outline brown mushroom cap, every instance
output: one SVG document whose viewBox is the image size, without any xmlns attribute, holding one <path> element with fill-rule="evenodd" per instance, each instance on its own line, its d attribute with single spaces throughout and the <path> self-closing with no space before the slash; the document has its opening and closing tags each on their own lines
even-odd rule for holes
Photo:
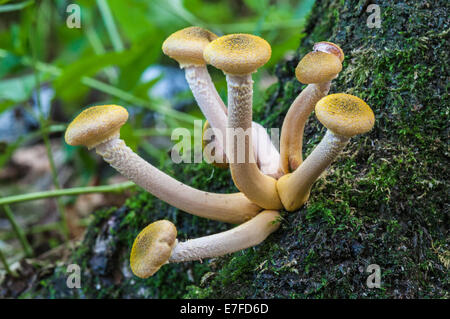
<svg viewBox="0 0 450 319">
<path fill-rule="evenodd" d="M 164 42 L 162 46 L 162 49 L 165 54 L 179 62 L 180 66 L 182 67 L 190 65 L 206 65 L 205 61 L 203 57 L 203 50 L 210 42 L 217 38 L 217 35 L 209 31 L 195 26 L 182 29 L 170 35 Z"/>
<path fill-rule="evenodd" d="M 146 278 L 151 276 L 159 270 L 161 266 L 167 262 L 171 256 L 172 250 L 176 243 L 177 230 L 173 223 L 167 220 L 160 220 L 149 225 L 142 230 L 136 238 L 133 244 L 130 256 L 130 265 L 132 270 L 135 275 L 141 278 Z"/>
<path fill-rule="evenodd" d="M 270 59 L 271 53 L 271 47 L 267 41 L 257 36 L 249 34 L 232 34 L 224 36 L 218 38 L 207 45 L 203 53 L 205 61 L 228 74 L 239 75 L 249 74 L 255 72 L 258 68 L 262 66 Z"/>
<path fill-rule="evenodd" d="M 374 114 L 371 108 L 361 99 L 352 95 L 341 93 L 329 95 L 321 99 L 315 106 L 315 113 L 319 121 L 326 127 L 334 133 L 348 137 L 365 133 L 371 130 L 374 125 Z"/>
<path fill-rule="evenodd" d="M 313 51 L 319 51 L 336 55 L 340 60 L 341 64 L 343 61 L 345 56 L 343 51 L 339 46 L 334 43 L 330 42 L 323 41 L 321 42 L 316 43 L 313 47 Z"/>
<path fill-rule="evenodd" d="M 313 51 L 304 56 L 297 66 L 295 72 L 297 79 L 302 83 L 306 84 L 319 83 L 323 83 L 332 80 L 342 70 L 342 66 L 341 62 L 337 56 L 333 54 L 327 53 L 320 51 Z"/>
<path fill-rule="evenodd" d="M 67 143 L 74 146 L 79 145 L 83 145 L 89 148 L 93 147 L 114 137 L 118 134 L 122 125 L 125 124 L 128 118 L 128 113 L 126 109 L 117 105 L 103 105 L 88 108 L 81 112 L 69 125 L 66 130 L 65 135 L 66 144 Z"/>
</svg>

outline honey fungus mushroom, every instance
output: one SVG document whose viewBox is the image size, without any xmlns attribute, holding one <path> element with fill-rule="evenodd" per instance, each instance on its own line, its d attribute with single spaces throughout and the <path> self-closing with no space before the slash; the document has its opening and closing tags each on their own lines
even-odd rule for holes
<svg viewBox="0 0 450 319">
<path fill-rule="evenodd" d="M 349 94 L 340 93 L 329 95 L 321 99 L 316 105 L 315 110 L 318 120 L 327 128 L 327 132 L 321 141 L 313 151 L 299 167 L 292 173 L 285 175 L 278 180 L 277 185 L 281 200 L 285 209 L 289 211 L 293 211 L 299 208 L 305 203 L 309 196 L 310 190 L 313 184 L 321 174 L 335 159 L 349 142 L 350 138 L 356 135 L 365 133 L 371 130 L 374 124 L 374 115 L 372 110 L 364 101 L 357 97 Z"/>
<path fill-rule="evenodd" d="M 280 214 L 276 211 L 262 211 L 252 219 L 227 231 L 182 242 L 178 242 L 176 238 L 177 234 L 176 227 L 170 222 L 166 220 L 157 221 L 144 228 L 136 238 L 133 245 L 130 256 L 130 262 L 131 268 L 134 274 L 139 277 L 144 278 L 151 276 L 159 270 L 161 266 L 167 263 L 175 263 L 196 260 L 200 260 L 224 255 L 245 249 L 259 244 L 263 241 L 273 232 L 279 228 L 279 220 Z"/>
<path fill-rule="evenodd" d="M 318 42 L 313 46 L 313 51 L 304 56 L 302 60 L 297 65 L 295 74 L 298 81 L 304 84 L 308 84 L 292 103 L 284 119 L 281 132 L 280 145 L 280 161 L 281 169 L 285 174 L 293 171 L 303 162 L 302 152 L 304 127 L 308 118 L 317 102 L 322 98 L 327 95 L 330 89 L 331 80 L 335 78 L 342 69 L 341 63 L 344 59 L 344 54 L 341 48 L 335 44 L 330 42 Z"/>
</svg>

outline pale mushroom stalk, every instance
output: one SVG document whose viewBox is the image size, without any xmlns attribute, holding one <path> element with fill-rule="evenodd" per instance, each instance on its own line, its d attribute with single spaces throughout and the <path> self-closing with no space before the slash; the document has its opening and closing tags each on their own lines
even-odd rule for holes
<svg viewBox="0 0 450 319">
<path fill-rule="evenodd" d="M 221 256 L 255 246 L 262 242 L 273 232 L 279 228 L 280 224 L 278 220 L 280 214 L 276 211 L 270 211 L 266 210 L 261 212 L 250 220 L 227 231 L 212 235 L 177 243 L 174 247 L 168 262 L 174 263 L 197 260 Z"/>
<path fill-rule="evenodd" d="M 226 129 L 227 117 L 225 112 L 226 108 L 222 100 L 218 94 L 205 65 L 191 65 L 184 67 L 186 79 L 198 105 L 205 117 L 213 129 L 217 129 L 220 131 L 222 138 L 216 140 L 214 144 L 215 150 L 215 161 L 219 163 L 226 163 L 227 161 L 226 153 L 224 147 L 226 144 Z"/>
<path fill-rule="evenodd" d="M 263 174 L 270 176 L 277 179 L 283 175 L 280 166 L 280 155 L 266 130 L 261 124 L 252 121 L 252 130 L 253 128 L 252 137 L 252 144 L 254 151 L 256 161 L 258 166 Z"/>
<path fill-rule="evenodd" d="M 258 167 L 253 153 L 252 138 L 252 111 L 253 83 L 251 75 L 255 71 L 269 60 L 271 53 L 270 45 L 260 37 L 246 34 L 234 34 L 218 38 L 207 45 L 203 54 L 205 61 L 226 73 L 228 93 L 228 115 L 226 151 L 230 164 L 230 168 L 233 180 L 237 188 L 247 196 L 252 202 L 265 209 L 281 209 L 282 205 L 276 190 L 276 179 L 262 173 Z M 236 136 L 238 143 L 234 142 Z"/>
<path fill-rule="evenodd" d="M 276 178 L 279 178 L 282 174 L 280 167 L 280 155 L 271 138 L 264 127 L 260 124 L 256 122 L 252 122 L 252 146 L 254 155 L 257 165 L 263 174 Z M 228 168 L 228 161 L 224 163 L 221 159 L 225 157 L 218 152 L 219 148 L 215 146 L 222 140 L 221 133 L 210 127 L 208 120 L 206 121 L 203 129 L 202 142 L 204 148 L 204 152 L 203 154 L 207 162 L 221 168 Z M 222 150 L 223 146 L 219 149 Z"/>
<path fill-rule="evenodd" d="M 209 31 L 199 27 L 189 27 L 180 30 L 170 35 L 163 43 L 162 48 L 164 53 L 177 61 L 181 69 L 184 69 L 186 80 L 202 112 L 212 127 L 221 131 L 224 140 L 226 135 L 226 109 L 220 97 L 217 92 L 209 74 L 203 56 L 203 51 L 207 44 L 217 38 L 217 35 Z M 226 162 L 226 157 L 224 149 L 225 141 L 221 143 L 215 143 L 216 153 L 215 159 L 222 163 Z"/>
<path fill-rule="evenodd" d="M 227 109 L 216 89 L 207 70 L 206 65 L 190 65 L 184 67 L 186 79 L 197 103 L 212 129 L 219 130 L 222 138 L 214 140 L 214 159 L 216 163 L 222 164 L 228 162 L 226 150 L 227 138 L 226 130 L 227 124 Z M 258 133 L 252 135 L 252 148 L 258 166 L 263 174 L 275 177 L 279 177 L 280 175 L 278 170 L 280 157 L 267 132 L 259 123 L 252 122 L 253 131 Z"/>
<path fill-rule="evenodd" d="M 222 110 L 227 110 L 212 81 L 205 65 L 203 66 L 192 66 L 184 66 L 185 73 L 187 81 L 199 107 L 210 125 L 214 130 L 219 129 L 221 138 L 216 138 L 212 147 L 214 148 L 214 161 L 220 165 L 227 162 L 226 148 L 223 147 L 227 142 L 226 129 L 228 119 L 226 113 Z M 279 165 L 280 157 L 267 132 L 259 123 L 252 122 L 252 127 L 253 131 L 252 138 L 252 147 L 255 159 L 258 166 L 262 173 L 276 178 L 280 177 Z"/>
<path fill-rule="evenodd" d="M 107 162 L 120 173 L 155 196 L 171 205 L 191 214 L 210 219 L 231 223 L 239 224 L 249 219 L 258 213 L 261 209 L 256 205 L 251 203 L 242 193 L 226 194 L 220 194 L 201 191 L 184 184 L 156 168 L 144 160 L 125 145 L 124 141 L 120 139 L 113 139 L 96 146 L 96 152 Z"/>
<path fill-rule="evenodd" d="M 335 134 L 328 129 L 326 133 L 321 141 L 303 163 L 292 173 L 285 175 L 278 180 L 277 185 L 282 203 L 287 211 L 291 211 L 295 210 L 305 203 L 309 196 L 310 190 L 313 184 L 342 151 L 349 141 L 348 137 Z"/>
<path fill-rule="evenodd" d="M 262 211 L 252 219 L 227 231 L 212 235 L 190 240 L 183 242 L 178 242 L 177 238 L 177 230 L 174 224 L 167 220 L 160 220 L 150 224 L 141 231 L 134 241 L 130 256 L 130 265 L 132 270 L 135 275 L 141 278 L 147 278 L 153 275 L 165 264 L 204 259 L 221 256 L 251 247 L 259 244 L 263 241 L 272 233 L 278 229 L 280 225 L 280 214 L 276 211 Z"/>
<path fill-rule="evenodd" d="M 282 206 L 276 188 L 276 179 L 263 174 L 258 167 L 252 149 L 252 112 L 253 82 L 251 74 L 243 75 L 235 75 L 227 74 L 228 100 L 228 128 L 227 132 L 228 136 L 227 152 L 229 154 L 230 167 L 233 180 L 237 188 L 245 194 L 249 199 L 265 209 L 280 209 Z M 244 133 L 248 133 L 249 137 L 242 143 L 235 142 L 234 136 Z M 244 145 L 244 149 L 240 148 L 242 145 Z M 241 128 L 243 132 L 239 131 Z"/>
<path fill-rule="evenodd" d="M 164 42 L 162 48 L 164 53 L 177 61 L 181 68 L 185 70 L 185 77 L 194 97 L 202 112 L 212 128 L 220 131 L 222 139 L 216 139 L 213 145 L 215 151 L 214 160 L 222 168 L 227 161 L 227 157 L 225 149 L 226 141 L 227 108 L 218 94 L 209 74 L 203 56 L 203 51 L 206 45 L 218 37 L 215 34 L 199 27 L 189 27 L 178 31 L 169 36 Z M 260 158 L 261 168 L 264 173 L 273 174 L 273 162 L 278 160 L 279 156 L 278 152 L 272 144 L 265 147 L 272 152 L 269 155 L 256 153 L 256 157 Z M 260 137 L 262 142 L 270 141 L 269 137 L 264 135 Z M 267 135 L 267 131 L 261 133 Z"/>
<path fill-rule="evenodd" d="M 305 125 L 317 102 L 329 92 L 331 81 L 314 84 L 308 84 L 306 88 L 298 95 L 291 105 L 284 119 L 281 131 L 280 144 L 280 163 L 282 171 L 286 174 L 293 171 L 299 167 L 303 160 L 302 152 L 303 144 L 303 136 Z"/>
<path fill-rule="evenodd" d="M 201 191 L 184 184 L 164 173 L 147 162 L 131 150 L 119 136 L 120 127 L 125 123 L 128 117 L 127 111 L 119 106 L 111 105 L 107 106 L 98 106 L 87 109 L 78 115 L 69 126 L 66 132 L 66 142 L 71 145 L 84 145 L 90 148 L 95 148 L 97 153 L 103 157 L 108 163 L 123 175 L 154 195 L 169 204 L 194 215 L 215 220 L 232 223 L 241 223 L 255 216 L 262 209 L 254 204 L 241 193 L 227 194 L 218 194 Z"/>
<path fill-rule="evenodd" d="M 335 44 L 330 42 L 318 42 L 313 46 L 313 51 L 309 53 L 301 60 L 296 68 L 296 76 L 299 82 L 303 83 L 308 85 L 298 96 L 291 105 L 288 112 L 285 117 L 281 131 L 280 146 L 280 158 L 281 170 L 286 174 L 295 170 L 303 161 L 302 151 L 304 127 L 309 116 L 313 110 L 316 103 L 322 98 L 327 95 L 330 89 L 331 80 L 337 77 L 342 68 L 342 62 L 344 59 L 344 54 L 341 48 Z"/>
<path fill-rule="evenodd" d="M 278 180 L 277 187 L 282 203 L 286 210 L 293 211 L 299 208 L 305 203 L 309 196 L 312 185 L 326 168 L 333 162 L 347 144 L 352 136 L 364 133 L 371 130 L 374 124 L 374 114 L 370 107 L 362 100 L 357 97 L 347 94 L 340 93 L 328 95 L 317 102 L 315 109 L 318 120 L 328 129 L 324 137 L 314 150 L 298 168 L 292 173 L 285 175 Z"/>
</svg>

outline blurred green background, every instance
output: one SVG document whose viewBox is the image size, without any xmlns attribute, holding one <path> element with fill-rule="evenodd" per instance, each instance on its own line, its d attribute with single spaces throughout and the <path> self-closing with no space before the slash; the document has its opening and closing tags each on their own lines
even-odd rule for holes
<svg viewBox="0 0 450 319">
<path fill-rule="evenodd" d="M 176 141 L 170 141 L 171 130 L 176 127 L 184 127 L 193 130 L 193 119 L 204 119 L 195 103 L 177 63 L 164 55 L 161 49 L 162 42 L 173 32 L 192 25 L 204 27 L 219 35 L 234 33 L 249 33 L 261 36 L 271 44 L 273 52 L 270 61 L 254 75 L 255 85 L 255 108 L 262 104 L 263 91 L 275 81 L 271 74 L 273 67 L 283 59 L 291 59 L 303 35 L 304 22 L 313 5 L 314 0 L 228 0 L 102 0 L 66 1 L 62 0 L 20 1 L 0 0 L 0 198 L 54 189 L 108 184 L 115 173 L 93 153 L 81 147 L 70 147 L 64 143 L 63 134 L 67 123 L 85 107 L 102 104 L 119 104 L 130 110 L 130 119 L 120 132 L 128 145 L 157 166 L 169 159 L 167 152 Z M 0 206 L 0 250 L 2 261 L 0 268 L 4 270 L 25 255 L 31 256 L 44 252 L 78 236 L 68 225 L 67 214 L 76 201 L 77 196 L 66 196 L 50 202 L 37 201 Z M 220 95 L 226 100 L 226 83 L 222 73 L 210 67 L 210 71 Z M 49 168 L 34 176 L 24 166 L 38 163 L 43 160 Z M 69 28 L 67 23 L 72 21 L 80 8 L 80 28 Z M 76 219 L 77 227 L 83 227 L 90 219 L 82 216 Z M 45 152 L 33 152 L 33 147 L 41 145 Z M 75 11 L 69 4 L 76 4 Z"/>
</svg>

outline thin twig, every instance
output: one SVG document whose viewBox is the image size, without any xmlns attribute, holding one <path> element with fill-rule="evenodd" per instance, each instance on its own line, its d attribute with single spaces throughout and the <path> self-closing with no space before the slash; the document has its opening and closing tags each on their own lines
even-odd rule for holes
<svg viewBox="0 0 450 319">
<path fill-rule="evenodd" d="M 118 31 L 108 4 L 106 0 L 97 0 L 97 5 L 101 14 L 103 20 L 110 39 L 113 46 L 114 50 L 118 52 L 124 50 L 124 46 L 121 39 Z"/>
<path fill-rule="evenodd" d="M 6 258 L 1 249 L 0 250 L 0 260 L 4 267 L 7 273 L 11 276 L 16 277 L 16 274 L 12 272 L 12 271 L 9 266 Z"/>
<path fill-rule="evenodd" d="M 44 191 L 6 197 L 0 199 L 0 205 L 3 205 L 17 203 L 34 200 L 56 197 L 77 195 L 93 193 L 120 192 L 121 192 L 136 185 L 131 182 L 126 182 L 110 185 L 99 186 L 81 187 L 70 188 L 55 190 Z"/>
<path fill-rule="evenodd" d="M 8 205 L 4 205 L 3 207 L 5 214 L 11 225 L 13 230 L 20 242 L 24 250 L 26 256 L 31 258 L 33 254 L 33 250 L 27 239 L 25 235 L 25 233 L 21 227 L 16 221 L 14 215 L 12 211 Z"/>
</svg>

